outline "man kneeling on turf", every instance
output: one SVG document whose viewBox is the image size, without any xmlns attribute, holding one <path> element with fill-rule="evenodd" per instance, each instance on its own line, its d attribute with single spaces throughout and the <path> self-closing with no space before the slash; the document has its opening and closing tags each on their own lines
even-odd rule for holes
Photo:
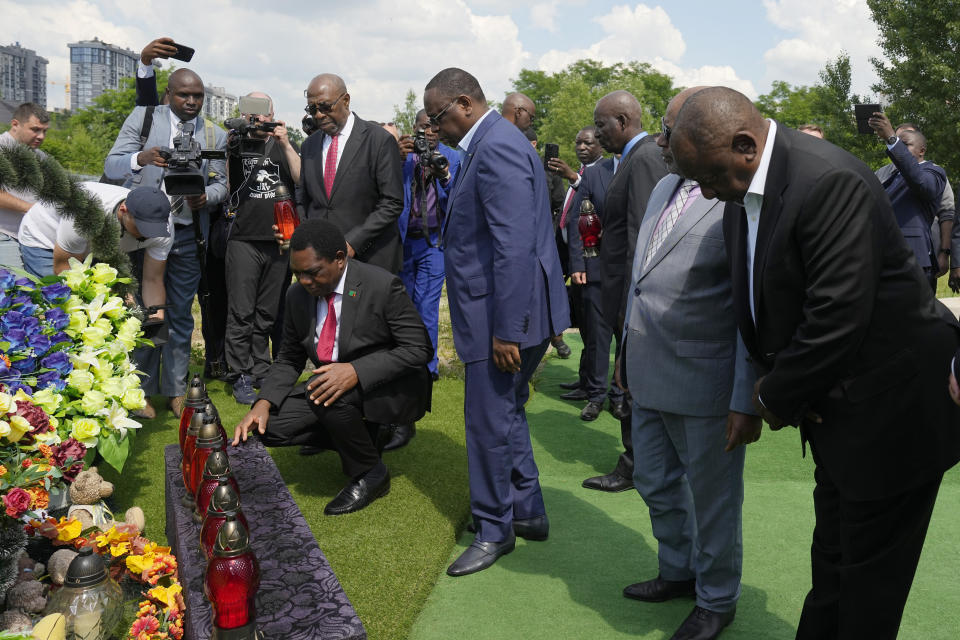
<svg viewBox="0 0 960 640">
<path fill-rule="evenodd" d="M 235 446 L 255 428 L 266 446 L 299 445 L 337 450 L 344 473 L 352 479 L 324 509 L 326 515 L 339 515 L 359 510 L 390 491 L 390 475 L 379 455 L 389 436 L 385 424 L 418 421 L 429 407 L 431 383 L 426 365 L 433 356 L 433 346 L 422 322 L 399 278 L 378 267 L 348 259 L 345 237 L 332 223 L 315 218 L 300 225 L 291 238 L 290 266 L 296 280 L 287 292 L 282 343 L 254 404 L 235 429 Z M 306 384 L 296 384 L 308 358 L 313 372 Z"/>
</svg>

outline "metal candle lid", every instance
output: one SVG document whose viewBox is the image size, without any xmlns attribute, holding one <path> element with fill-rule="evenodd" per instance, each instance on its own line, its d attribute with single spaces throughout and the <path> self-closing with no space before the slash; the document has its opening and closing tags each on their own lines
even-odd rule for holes
<svg viewBox="0 0 960 640">
<path fill-rule="evenodd" d="M 233 557 L 241 555 L 249 551 L 249 533 L 240 521 L 236 519 L 234 515 L 227 515 L 225 521 L 218 531 L 213 548 L 213 554 L 218 557 Z"/>
<path fill-rule="evenodd" d="M 217 416 L 212 414 L 204 414 L 202 424 L 199 429 L 197 434 L 196 445 L 197 448 L 212 448 L 221 447 L 225 444 L 221 435 L 219 421 Z"/>
<path fill-rule="evenodd" d="M 585 198 L 581 201 L 580 212 L 582 214 L 589 214 L 595 212 L 595 208 L 593 204 L 590 200 Z"/>
<path fill-rule="evenodd" d="M 275 189 L 275 200 L 291 199 L 291 195 L 287 187 L 283 184 L 279 184 Z"/>
<path fill-rule="evenodd" d="M 240 509 L 240 502 L 238 494 L 231 485 L 228 477 L 221 477 L 219 481 L 219 485 L 215 488 L 211 497 L 207 512 L 207 516 L 214 516 L 235 515 Z"/>
<path fill-rule="evenodd" d="M 63 586 L 77 588 L 90 587 L 104 582 L 108 576 L 106 566 L 101 556 L 94 553 L 92 547 L 87 546 L 80 549 L 77 556 L 69 564 L 65 580 Z"/>
<path fill-rule="evenodd" d="M 195 374 L 190 383 L 186 392 L 186 396 L 185 405 L 197 409 L 204 407 L 208 401 L 205 385 L 199 374 Z"/>
<path fill-rule="evenodd" d="M 231 474 L 228 457 L 225 451 L 219 449 L 211 452 L 205 464 L 203 474 L 203 479 L 209 479 L 221 477 L 230 476 Z"/>
</svg>

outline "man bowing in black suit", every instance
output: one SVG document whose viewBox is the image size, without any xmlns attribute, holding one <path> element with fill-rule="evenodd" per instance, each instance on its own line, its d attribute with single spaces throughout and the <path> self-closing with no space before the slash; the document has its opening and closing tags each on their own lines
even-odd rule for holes
<svg viewBox="0 0 960 640">
<path fill-rule="evenodd" d="M 390 475 L 379 456 L 386 441 L 381 424 L 417 421 L 429 407 L 430 379 L 426 366 L 433 354 L 432 344 L 420 317 L 398 278 L 381 269 L 348 258 L 345 238 L 331 222 L 311 218 L 300 225 L 290 240 L 290 267 L 296 279 L 287 292 L 282 343 L 253 407 L 235 428 L 234 446 L 255 429 L 267 446 L 303 445 L 337 450 L 345 473 L 352 480 L 323 510 L 328 516 L 355 512 L 390 491 Z M 312 366 L 312 376 L 306 385 L 296 383 L 308 359 Z"/>
<path fill-rule="evenodd" d="M 321 218 L 333 222 L 346 238 L 348 256 L 399 274 L 403 257 L 397 221 L 403 210 L 402 165 L 395 138 L 376 123 L 360 119 L 350 109 L 350 96 L 342 79 L 334 74 L 320 74 L 312 80 L 304 93 L 309 103 L 305 109 L 315 120 L 319 130 L 302 144 L 302 178 L 301 203 L 305 209 L 307 218 Z"/>
<path fill-rule="evenodd" d="M 754 393 L 754 407 L 772 429 L 797 424 L 803 443 L 810 443 L 816 465 L 814 497 L 816 520 L 812 548 L 812 588 L 805 600 L 796 637 L 803 639 L 858 638 L 895 639 L 943 473 L 960 459 L 960 414 L 942 384 L 958 342 L 957 321 L 935 299 L 903 236 L 882 186 L 863 163 L 834 145 L 764 119 L 745 95 L 716 86 L 689 97 L 676 119 L 669 146 L 684 175 L 699 182 L 704 197 L 725 200 L 724 235 L 733 283 L 733 303 L 740 332 L 759 376 Z"/>
</svg>

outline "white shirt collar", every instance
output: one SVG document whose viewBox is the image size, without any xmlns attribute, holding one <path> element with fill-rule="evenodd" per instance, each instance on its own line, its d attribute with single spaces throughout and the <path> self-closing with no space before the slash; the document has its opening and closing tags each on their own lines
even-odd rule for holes
<svg viewBox="0 0 960 640">
<path fill-rule="evenodd" d="M 488 109 L 474 124 L 463 137 L 458 144 L 458 148 L 465 153 L 468 151 L 471 142 L 481 122 L 491 114 L 493 110 L 488 108 Z"/>
<path fill-rule="evenodd" d="M 759 165 L 747 190 L 747 194 L 753 194 L 762 198 L 764 194 L 764 189 L 773 149 L 777 128 L 776 122 L 772 119 L 768 119 L 769 127 L 764 148 L 762 152 Z"/>
<path fill-rule="evenodd" d="M 338 135 L 342 136 L 341 137 L 341 142 L 345 142 L 349 137 L 351 133 L 355 123 L 356 118 L 353 112 L 351 111 L 348 117 L 346 122 L 341 130 Z"/>
<path fill-rule="evenodd" d="M 174 112 L 171 108 L 168 110 L 171 127 L 172 137 L 176 137 L 178 126 L 181 122 L 185 123 L 194 123 L 194 136 L 198 135 L 197 127 L 199 116 L 195 117 L 191 120 L 182 121 Z"/>
</svg>

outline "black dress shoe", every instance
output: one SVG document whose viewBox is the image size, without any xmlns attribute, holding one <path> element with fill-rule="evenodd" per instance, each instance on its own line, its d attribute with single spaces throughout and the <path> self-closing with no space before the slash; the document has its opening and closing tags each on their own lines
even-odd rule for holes
<svg viewBox="0 0 960 640">
<path fill-rule="evenodd" d="M 696 606 L 671 638 L 671 640 L 712 640 L 718 637 L 723 629 L 733 621 L 736 612 L 735 608 L 727 612 L 715 612 Z"/>
<path fill-rule="evenodd" d="M 588 395 L 586 391 L 579 388 L 560 395 L 559 397 L 564 400 L 579 401 L 586 400 L 588 399 Z"/>
<path fill-rule="evenodd" d="M 382 449 L 385 451 L 395 450 L 407 445 L 414 436 L 416 432 L 415 424 L 410 423 L 408 424 L 399 424 L 395 426 L 392 437 L 389 441 Z"/>
<path fill-rule="evenodd" d="M 631 415 L 630 406 L 625 400 L 620 402 L 616 402 L 610 401 L 609 406 L 609 412 L 618 420 L 623 420 Z"/>
<path fill-rule="evenodd" d="M 543 541 L 548 538 L 549 530 L 549 520 L 545 514 L 527 519 L 515 519 L 512 524 L 514 534 L 519 537 L 532 541 Z M 469 533 L 476 533 L 476 528 L 472 520 L 466 528 Z"/>
<path fill-rule="evenodd" d="M 311 456 L 316 455 L 323 452 L 327 450 L 325 447 L 310 445 L 304 445 L 299 448 L 298 453 L 301 456 Z"/>
<path fill-rule="evenodd" d="M 608 474 L 585 479 L 581 484 L 585 488 L 608 492 L 623 492 L 634 487 L 632 480 L 623 476 L 616 472 L 613 472 Z"/>
<path fill-rule="evenodd" d="M 668 581 L 658 575 L 655 579 L 629 585 L 622 590 L 625 597 L 648 602 L 662 602 L 681 597 L 695 597 L 695 580 L 677 581 Z"/>
<path fill-rule="evenodd" d="M 566 390 L 573 390 L 581 388 L 581 384 L 579 380 L 571 382 L 558 383 L 560 388 Z"/>
<path fill-rule="evenodd" d="M 603 407 L 602 403 L 590 401 L 582 410 L 580 416 L 581 420 L 586 421 L 595 421 L 602 411 Z"/>
<path fill-rule="evenodd" d="M 366 477 L 350 483 L 338 493 L 338 495 L 325 506 L 324 511 L 325 515 L 341 515 L 357 511 L 367 506 L 375 500 L 388 494 L 390 489 L 390 477 L 388 470 L 377 484 L 370 484 Z"/>
<path fill-rule="evenodd" d="M 562 359 L 568 359 L 571 355 L 572 352 L 569 346 L 561 338 L 552 344 L 556 351 L 558 356 Z"/>
<path fill-rule="evenodd" d="M 515 547 L 515 536 L 501 542 L 484 542 L 474 541 L 447 569 L 447 574 L 453 577 L 467 575 L 481 571 L 493 565 L 498 558 L 513 551 Z"/>
</svg>

